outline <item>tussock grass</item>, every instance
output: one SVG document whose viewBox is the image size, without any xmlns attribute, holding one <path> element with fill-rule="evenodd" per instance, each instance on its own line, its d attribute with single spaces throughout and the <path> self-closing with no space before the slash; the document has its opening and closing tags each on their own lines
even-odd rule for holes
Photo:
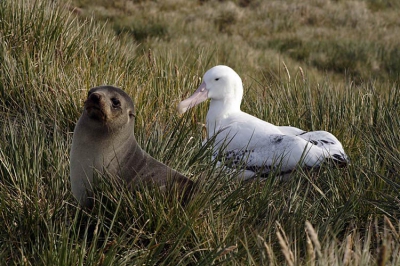
<svg viewBox="0 0 400 266">
<path fill-rule="evenodd" d="M 94 12 L 114 10 L 116 14 L 133 12 L 124 25 L 141 25 L 127 23 L 134 17 L 136 5 L 166 12 L 154 15 L 167 30 L 163 38 L 148 33 L 139 45 L 127 32 L 115 37 L 113 12 L 107 12 L 109 21 L 105 26 L 85 17 L 88 3 L 84 1 L 77 12 L 59 2 L 35 1 L 0 1 L 0 78 L 0 256 L 3 263 L 10 265 L 213 265 L 283 265 L 398 265 L 400 261 L 399 142 L 400 121 L 398 85 L 394 80 L 355 78 L 348 76 L 337 83 L 338 76 L 325 76 L 306 59 L 318 49 L 301 58 L 290 53 L 297 53 L 284 43 L 268 41 L 288 38 L 276 36 L 264 41 L 256 25 L 244 23 L 249 11 L 255 16 L 268 16 L 276 31 L 301 29 L 312 22 L 291 21 L 293 13 L 285 14 L 290 8 L 299 7 L 315 16 L 322 12 L 321 0 L 311 7 L 288 1 L 283 5 L 277 2 L 235 1 L 224 11 L 224 3 L 209 1 L 168 1 L 161 3 L 146 1 L 139 3 L 128 1 L 103 2 Z M 201 123 L 205 121 L 206 106 L 195 108 L 181 117 L 176 115 L 176 104 L 196 89 L 205 70 L 218 63 L 228 64 L 237 70 L 244 80 L 245 96 L 241 109 L 276 124 L 297 126 L 307 130 L 324 129 L 338 136 L 352 160 L 351 165 L 345 169 L 323 167 L 314 173 L 299 171 L 286 183 L 271 177 L 263 181 L 239 182 L 234 173 L 226 173 L 210 161 L 210 146 L 201 146 Z M 78 119 L 88 88 L 102 84 L 121 86 L 132 97 L 136 105 L 135 135 L 143 148 L 156 158 L 179 170 L 198 182 L 199 190 L 190 203 L 183 207 L 175 197 L 166 198 L 158 189 L 140 187 L 133 193 L 124 189 L 124 185 L 106 176 L 100 176 L 100 186 L 95 190 L 96 205 L 90 213 L 80 209 L 70 191 L 69 174 L 69 152 L 74 124 Z M 369 20 L 372 12 L 383 12 L 393 6 L 390 1 L 367 1 L 364 5 L 355 0 L 363 9 L 349 9 L 360 28 L 376 23 Z M 335 22 L 341 18 L 344 25 L 355 25 L 339 12 L 346 2 L 340 1 L 328 4 Z M 212 19 L 208 25 L 192 15 L 191 7 Z M 244 24 L 252 30 L 243 33 L 248 42 L 237 36 L 237 26 Z M 200 31 L 196 40 L 190 33 L 198 26 L 203 26 L 211 32 Z M 187 15 L 188 24 L 179 23 L 179 11 Z M 272 18 L 274 11 L 279 10 L 283 21 Z M 289 51 L 287 55 L 276 56 L 274 45 L 282 52 Z M 224 16 L 236 17 L 232 25 Z M 272 9 L 264 14 L 260 11 L 266 6 Z M 296 60 L 305 60 L 300 69 Z M 383 72 L 378 76 L 391 77 L 389 73 Z M 323 23 L 332 23 L 329 16 Z M 395 65 L 387 69 L 395 71 Z"/>
<path fill-rule="evenodd" d="M 90 1 L 74 0 L 73 3 L 80 8 L 83 17 L 93 14 L 97 19 L 105 21 L 118 33 L 125 32 L 129 38 L 136 39 L 145 52 L 148 48 L 155 50 L 171 50 L 171 47 L 180 47 L 180 53 L 190 53 L 193 47 L 215 47 L 217 51 L 213 58 L 218 58 L 218 62 L 224 62 L 242 73 L 249 74 L 255 71 L 266 71 L 279 72 L 281 59 L 285 60 L 292 73 L 298 66 L 307 67 L 308 76 L 319 79 L 325 78 L 327 73 L 335 79 L 345 74 L 358 83 L 373 79 L 394 81 L 398 79 L 399 64 L 397 59 L 399 51 L 398 38 L 400 29 L 397 19 L 397 12 L 400 7 L 396 0 L 379 1 L 301 1 L 297 0 L 277 1 L 193 1 L 173 0 L 155 4 L 153 1 L 112 1 L 113 5 L 102 1 Z"/>
</svg>

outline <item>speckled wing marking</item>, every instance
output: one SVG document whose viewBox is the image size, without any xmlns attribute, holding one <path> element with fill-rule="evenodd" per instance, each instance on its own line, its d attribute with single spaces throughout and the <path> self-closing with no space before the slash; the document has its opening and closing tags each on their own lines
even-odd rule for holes
<svg viewBox="0 0 400 266">
<path fill-rule="evenodd" d="M 330 160 L 337 164 L 340 167 L 344 167 L 351 162 L 346 153 L 342 152 L 343 148 L 340 142 L 336 138 L 335 136 L 328 132 L 324 131 L 313 131 L 309 132 L 305 131 L 300 134 L 296 135 L 302 138 L 319 147 L 330 151 L 331 155 Z"/>
<path fill-rule="evenodd" d="M 296 169 L 290 169 L 283 171 L 278 171 L 279 167 L 279 163 L 272 165 L 265 164 L 261 165 L 256 165 L 253 159 L 258 153 L 253 149 L 246 149 L 244 150 L 232 150 L 220 153 L 215 152 L 213 156 L 215 158 L 226 167 L 234 169 L 251 171 L 259 177 L 261 178 L 265 178 L 269 176 L 270 172 L 276 172 L 277 175 L 283 175 L 291 173 Z M 281 142 L 283 138 L 277 138 L 273 141 Z"/>
</svg>

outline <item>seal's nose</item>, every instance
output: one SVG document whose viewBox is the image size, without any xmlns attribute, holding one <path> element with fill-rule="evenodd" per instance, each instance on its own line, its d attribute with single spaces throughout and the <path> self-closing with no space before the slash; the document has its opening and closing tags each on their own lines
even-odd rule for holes
<svg viewBox="0 0 400 266">
<path fill-rule="evenodd" d="M 88 100 L 94 103 L 99 103 L 101 98 L 101 95 L 95 92 L 93 93 L 91 93 L 88 98 Z"/>
</svg>

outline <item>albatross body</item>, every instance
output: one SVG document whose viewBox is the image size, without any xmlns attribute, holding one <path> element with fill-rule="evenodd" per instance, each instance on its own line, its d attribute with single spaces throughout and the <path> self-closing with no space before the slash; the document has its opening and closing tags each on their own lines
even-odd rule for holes
<svg viewBox="0 0 400 266">
<path fill-rule="evenodd" d="M 238 74 L 232 69 L 226 66 L 219 65 L 210 69 L 205 73 L 202 83 L 192 96 L 178 104 L 178 111 L 182 113 L 209 98 L 211 100 L 206 123 L 208 139 L 214 139 L 214 156 L 226 166 L 242 171 L 244 179 L 254 177 L 257 173 L 260 177 L 267 175 L 272 171 L 279 171 L 281 175 L 288 175 L 298 167 L 311 168 L 320 166 L 326 160 L 334 161 L 340 166 L 346 165 L 349 161 L 341 144 L 335 136 L 325 131 L 316 131 L 308 132 L 295 127 L 285 126 L 277 126 L 257 118 L 240 110 L 243 93 L 242 81 Z"/>
</svg>

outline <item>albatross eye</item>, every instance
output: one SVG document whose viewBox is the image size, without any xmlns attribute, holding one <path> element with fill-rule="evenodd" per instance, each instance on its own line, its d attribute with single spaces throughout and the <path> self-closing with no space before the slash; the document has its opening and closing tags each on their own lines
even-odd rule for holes
<svg viewBox="0 0 400 266">
<path fill-rule="evenodd" d="M 116 108 L 121 106 L 121 104 L 120 100 L 117 99 L 117 98 L 113 98 L 111 99 L 113 107 Z"/>
<path fill-rule="evenodd" d="M 217 81 L 221 78 L 215 78 L 215 81 Z"/>
</svg>

